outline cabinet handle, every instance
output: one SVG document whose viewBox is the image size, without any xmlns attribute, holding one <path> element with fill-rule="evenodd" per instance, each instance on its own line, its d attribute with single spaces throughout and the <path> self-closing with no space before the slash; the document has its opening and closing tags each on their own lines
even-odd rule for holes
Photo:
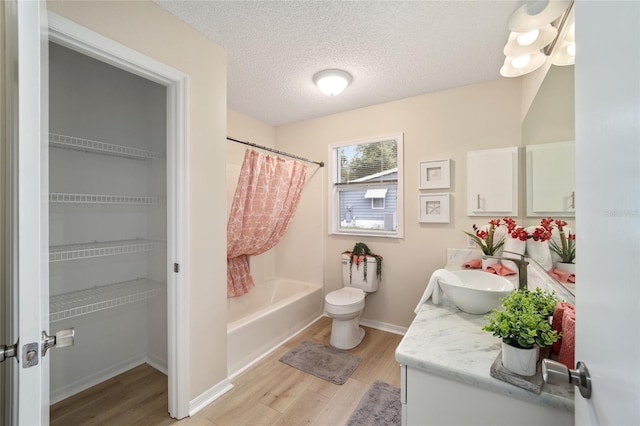
<svg viewBox="0 0 640 426">
<path fill-rule="evenodd" d="M 477 194 L 477 210 L 480 210 L 481 206 L 480 208 L 480 194 Z"/>
<path fill-rule="evenodd" d="M 571 198 L 570 208 L 575 209 L 575 191 L 572 191 L 570 198 Z"/>
</svg>

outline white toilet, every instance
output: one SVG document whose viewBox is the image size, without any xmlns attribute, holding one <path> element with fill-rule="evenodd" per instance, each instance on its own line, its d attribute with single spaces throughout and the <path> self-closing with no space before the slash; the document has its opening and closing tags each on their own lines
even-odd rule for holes
<svg viewBox="0 0 640 426">
<path fill-rule="evenodd" d="M 364 338 L 365 332 L 359 325 L 359 318 L 365 307 L 365 296 L 378 290 L 379 282 L 376 272 L 376 259 L 372 257 L 367 257 L 367 281 L 364 281 L 364 264 L 362 263 L 357 267 L 353 264 L 350 278 L 350 255 L 342 254 L 343 288 L 329 293 L 325 298 L 325 311 L 333 320 L 330 341 L 331 346 L 341 349 L 351 349 L 359 345 Z"/>
</svg>

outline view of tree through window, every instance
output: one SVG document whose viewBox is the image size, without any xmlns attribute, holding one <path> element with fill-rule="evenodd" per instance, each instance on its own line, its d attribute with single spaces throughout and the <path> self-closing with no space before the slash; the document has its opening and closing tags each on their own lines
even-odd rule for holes
<svg viewBox="0 0 640 426">
<path fill-rule="evenodd" d="M 338 148 L 338 159 L 340 167 L 340 172 L 339 183 L 346 183 L 392 169 L 397 167 L 397 141 L 392 140 L 352 145 Z"/>
</svg>

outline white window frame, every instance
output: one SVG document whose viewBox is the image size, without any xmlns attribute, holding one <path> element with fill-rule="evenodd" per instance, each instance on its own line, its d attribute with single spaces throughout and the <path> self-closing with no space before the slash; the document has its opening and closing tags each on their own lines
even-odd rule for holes
<svg viewBox="0 0 640 426">
<path fill-rule="evenodd" d="M 372 236 L 394 238 L 404 238 L 404 138 L 402 132 L 389 134 L 366 138 L 333 143 L 328 146 L 329 169 L 328 188 L 328 209 L 329 235 L 336 235 Z M 397 227 L 395 231 L 386 231 L 374 230 L 370 231 L 362 230 L 350 230 L 346 231 L 340 229 L 340 212 L 339 191 L 335 183 L 338 171 L 337 168 L 337 148 L 345 146 L 379 142 L 392 139 L 397 141 L 397 165 L 398 169 L 397 186 L 397 200 L 396 217 Z"/>
<path fill-rule="evenodd" d="M 371 198 L 371 208 L 374 210 L 384 210 L 385 208 L 385 199 L 383 198 Z M 382 206 L 375 206 L 375 200 L 382 200 Z"/>
</svg>

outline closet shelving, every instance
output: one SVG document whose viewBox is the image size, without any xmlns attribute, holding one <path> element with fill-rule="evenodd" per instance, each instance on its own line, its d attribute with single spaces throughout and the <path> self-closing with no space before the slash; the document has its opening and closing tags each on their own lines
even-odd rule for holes
<svg viewBox="0 0 640 426">
<path fill-rule="evenodd" d="M 163 284 L 144 278 L 137 279 L 61 294 L 50 297 L 50 323 L 149 299 L 158 296 L 163 289 Z M 104 241 L 49 246 L 49 263 L 62 262 L 100 257 L 148 252 L 166 247 L 166 241 L 137 238 L 126 240 Z M 159 160 L 163 158 L 162 154 L 147 150 L 65 135 L 49 133 L 49 147 L 76 150 L 92 153 L 138 160 Z M 51 192 L 49 196 L 50 203 L 90 204 L 162 205 L 166 202 L 162 197 L 105 194 L 70 193 L 66 192 Z"/>
<path fill-rule="evenodd" d="M 130 240 L 122 240 L 62 245 L 54 246 L 50 246 L 49 255 L 49 262 L 55 262 L 90 258 L 117 255 L 147 252 L 164 247 L 164 242 L 158 240 L 136 239 Z"/>
<path fill-rule="evenodd" d="M 123 195 L 86 194 L 66 193 L 49 193 L 49 202 L 54 203 L 96 204 L 122 204 L 145 205 L 163 204 L 164 200 L 160 197 L 137 196 Z"/>
<path fill-rule="evenodd" d="M 163 284 L 144 278 L 112 284 L 71 292 L 50 297 L 50 323 L 80 316 L 103 310 L 108 309 L 149 299 L 159 295 L 163 290 Z"/>
<path fill-rule="evenodd" d="M 157 159 L 162 159 L 164 155 L 152 151 L 131 147 L 87 139 L 53 133 L 49 133 L 49 146 L 59 148 L 78 150 L 108 155 L 142 160 Z"/>
</svg>

